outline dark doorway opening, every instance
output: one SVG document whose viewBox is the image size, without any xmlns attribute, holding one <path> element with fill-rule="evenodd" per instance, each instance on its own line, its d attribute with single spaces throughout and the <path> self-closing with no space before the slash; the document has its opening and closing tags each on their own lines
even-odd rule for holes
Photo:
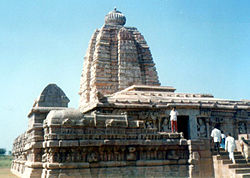
<svg viewBox="0 0 250 178">
<path fill-rule="evenodd" d="M 189 131 L 189 116 L 178 116 L 177 118 L 177 122 L 178 132 L 183 132 L 184 136 L 185 139 L 189 139 L 190 138 Z"/>
</svg>

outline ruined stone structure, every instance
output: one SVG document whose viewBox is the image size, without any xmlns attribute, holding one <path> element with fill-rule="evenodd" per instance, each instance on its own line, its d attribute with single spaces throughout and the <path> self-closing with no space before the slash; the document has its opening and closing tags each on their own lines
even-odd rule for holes
<svg viewBox="0 0 250 178">
<path fill-rule="evenodd" d="M 95 31 L 90 41 L 84 61 L 79 93 L 80 97 L 80 104 L 78 109 L 67 108 L 69 100 L 61 89 L 53 83 L 47 86 L 36 101 L 28 116 L 29 120 L 28 130 L 15 139 L 13 147 L 13 154 L 14 158 L 11 169 L 13 173 L 21 177 L 41 177 L 45 178 L 60 177 L 95 177 L 101 174 L 105 167 L 119 167 L 120 171 L 126 166 L 136 166 L 138 171 L 144 170 L 141 166 L 164 166 L 167 171 L 172 166 L 177 166 L 177 172 L 181 169 L 182 174 L 175 174 L 175 176 L 192 177 L 213 177 L 213 168 L 210 147 L 210 133 L 215 124 L 219 124 L 221 131 L 230 132 L 235 136 L 250 132 L 250 101 L 243 100 L 235 101 L 215 98 L 211 95 L 203 94 L 177 93 L 173 87 L 160 86 L 157 74 L 149 48 L 144 38 L 135 27 L 125 27 L 126 17 L 116 9 L 105 16 L 105 23 L 102 28 Z M 169 111 L 175 106 L 179 113 L 178 119 L 179 133 L 170 133 Z M 99 169 L 100 174 L 96 174 L 90 170 Z"/>
</svg>

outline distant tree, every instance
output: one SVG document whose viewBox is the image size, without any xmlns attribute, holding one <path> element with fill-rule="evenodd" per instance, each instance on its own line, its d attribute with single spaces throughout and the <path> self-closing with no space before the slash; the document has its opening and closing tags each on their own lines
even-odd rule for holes
<svg viewBox="0 0 250 178">
<path fill-rule="evenodd" d="M 4 155 L 6 153 L 6 149 L 4 148 L 0 148 L 0 155 Z"/>
<path fill-rule="evenodd" d="M 11 155 L 13 153 L 10 151 L 8 151 L 8 155 Z"/>
</svg>

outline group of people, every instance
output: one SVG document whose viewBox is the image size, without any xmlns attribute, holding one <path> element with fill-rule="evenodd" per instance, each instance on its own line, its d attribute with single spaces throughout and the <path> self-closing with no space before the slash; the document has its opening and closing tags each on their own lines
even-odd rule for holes
<svg viewBox="0 0 250 178">
<path fill-rule="evenodd" d="M 220 152 L 220 148 L 223 148 L 224 150 L 229 152 L 229 157 L 232 162 L 235 163 L 234 155 L 234 151 L 236 148 L 235 140 L 230 133 L 227 134 L 227 138 L 226 136 L 223 132 L 218 129 L 218 125 L 216 125 L 212 131 L 211 133 L 211 137 L 213 138 L 214 149 L 217 153 L 218 155 Z M 175 107 L 173 107 L 170 113 L 171 128 L 172 132 L 178 132 L 177 125 L 177 116 L 179 115 Z"/>
<path fill-rule="evenodd" d="M 220 152 L 220 148 L 222 148 L 229 152 L 229 157 L 232 162 L 235 163 L 234 155 L 234 151 L 236 148 L 235 140 L 232 136 L 231 133 L 228 133 L 227 136 L 227 138 L 224 133 L 218 129 L 218 126 L 215 126 L 211 133 L 211 137 L 213 138 L 214 148 L 218 155 Z"/>
</svg>

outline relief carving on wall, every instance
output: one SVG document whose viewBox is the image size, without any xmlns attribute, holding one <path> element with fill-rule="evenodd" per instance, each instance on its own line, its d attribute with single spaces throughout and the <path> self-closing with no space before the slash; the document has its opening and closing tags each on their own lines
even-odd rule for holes
<svg viewBox="0 0 250 178">
<path fill-rule="evenodd" d="M 159 113 L 157 112 L 147 111 L 143 111 L 145 112 L 140 112 L 139 114 L 139 118 L 140 120 L 144 120 L 145 122 L 145 128 L 156 128 L 158 127 L 157 122 L 160 122 L 158 121 L 159 119 Z"/>
<path fill-rule="evenodd" d="M 199 137 L 207 137 L 207 130 L 206 125 L 205 118 L 197 118 L 197 133 Z"/>
<path fill-rule="evenodd" d="M 170 124 L 170 118 L 166 117 L 163 119 L 162 127 L 162 131 L 165 132 L 170 132 L 171 131 L 170 127 L 171 129 Z"/>
<path fill-rule="evenodd" d="M 239 134 L 246 134 L 247 133 L 247 129 L 246 124 L 247 123 L 241 122 L 238 123 L 238 128 Z"/>
</svg>

